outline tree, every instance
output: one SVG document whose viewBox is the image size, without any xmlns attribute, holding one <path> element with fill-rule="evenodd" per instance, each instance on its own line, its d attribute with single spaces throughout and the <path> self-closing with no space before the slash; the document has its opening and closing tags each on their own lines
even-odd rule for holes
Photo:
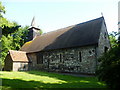
<svg viewBox="0 0 120 90">
<path fill-rule="evenodd" d="M 9 32 L 5 33 L 3 33 L 2 37 L 2 41 L 1 39 L 2 43 L 2 54 L 1 52 L 2 56 L 2 63 L 4 63 L 4 60 L 6 56 L 8 51 L 11 50 L 19 50 L 23 44 L 27 41 L 28 29 L 27 31 L 28 26 L 25 27 L 17 28 L 14 30 L 14 27 L 9 28 L 11 27 L 7 27 L 7 29 L 5 28 L 2 29 Z M 13 28 L 14 32 L 12 32 L 12 33 L 7 30 L 12 30 Z"/>
<path fill-rule="evenodd" d="M 2 48 L 0 48 L 0 51 L 2 51 L 1 55 L 3 56 L 1 57 L 0 58 L 0 62 L 2 62 L 2 67 L 4 64 L 4 60 L 9 50 L 18 50 L 22 47 L 25 42 L 27 42 L 28 38 L 28 28 L 29 26 L 22 27 L 15 22 L 11 22 L 7 20 L 7 19 L 2 16 L 2 14 L 5 14 L 5 7 L 1 5 L 3 4 L 0 2 L 0 26 L 2 29 L 2 37 L 0 41 L 1 43 L 2 41 Z M 42 32 L 43 31 L 39 32 L 42 33 Z"/>
<path fill-rule="evenodd" d="M 2 16 L 3 13 L 4 15 L 5 11 L 5 7 L 1 5 L 3 4 L 0 2 L 0 26 L 2 29 L 2 34 L 0 42 L 2 42 L 2 48 L 0 48 L 0 51 L 2 51 L 1 53 L 2 57 L 0 57 L 0 62 L 2 62 L 2 67 L 4 64 L 4 60 L 9 50 L 19 50 L 23 44 L 27 41 L 28 29 L 27 31 L 28 27 L 29 26 L 22 27 L 15 22 L 11 22 L 7 20 L 7 19 Z"/>
<path fill-rule="evenodd" d="M 118 33 L 113 31 L 114 32 L 109 33 L 109 37 L 111 46 L 112 48 L 116 46 L 117 46 L 117 40 L 116 35 L 117 37 Z"/>
<path fill-rule="evenodd" d="M 5 8 L 0 1 L 0 17 L 2 17 L 3 12 L 5 15 Z"/>
<path fill-rule="evenodd" d="M 97 69 L 96 72 L 96 74 L 99 79 L 99 80 L 104 81 L 107 85 L 108 87 L 113 88 L 119 88 L 120 84 L 120 45 L 119 47 L 118 43 L 115 44 L 117 45 L 112 48 L 106 53 L 97 60 L 101 63 L 100 64 Z"/>
</svg>

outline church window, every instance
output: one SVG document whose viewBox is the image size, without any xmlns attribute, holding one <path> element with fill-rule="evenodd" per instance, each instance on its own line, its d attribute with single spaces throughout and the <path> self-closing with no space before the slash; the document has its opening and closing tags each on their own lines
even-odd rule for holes
<svg viewBox="0 0 120 90">
<path fill-rule="evenodd" d="M 104 35 L 104 36 L 106 40 L 106 34 L 107 36 L 106 31 Z"/>
<path fill-rule="evenodd" d="M 79 52 L 79 61 L 82 62 L 82 59 L 81 52 Z"/>
<path fill-rule="evenodd" d="M 92 50 L 92 52 L 95 52 L 95 50 Z"/>
<path fill-rule="evenodd" d="M 108 47 L 104 47 L 104 52 L 106 53 L 108 51 Z"/>
<path fill-rule="evenodd" d="M 89 54 L 92 54 L 91 50 L 90 52 L 89 50 Z"/>
<path fill-rule="evenodd" d="M 62 54 L 60 54 L 60 62 L 62 62 Z"/>
</svg>

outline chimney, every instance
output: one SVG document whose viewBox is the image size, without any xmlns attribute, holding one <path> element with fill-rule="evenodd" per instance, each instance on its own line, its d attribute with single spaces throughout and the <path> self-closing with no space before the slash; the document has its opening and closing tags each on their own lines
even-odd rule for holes
<svg viewBox="0 0 120 90">
<path fill-rule="evenodd" d="M 28 33 L 28 41 L 30 41 L 34 39 L 35 37 L 40 35 L 40 29 L 36 26 L 35 17 L 33 17 L 31 24 L 31 25 L 28 30 L 29 30 Z"/>
</svg>

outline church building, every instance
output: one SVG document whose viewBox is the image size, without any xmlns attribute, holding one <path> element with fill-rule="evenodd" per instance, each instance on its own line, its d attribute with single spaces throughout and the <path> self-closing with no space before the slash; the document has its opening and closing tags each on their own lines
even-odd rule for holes
<svg viewBox="0 0 120 90">
<path fill-rule="evenodd" d="M 5 70 L 10 70 L 8 71 L 14 70 L 12 71 L 29 70 L 42 70 L 56 72 L 64 72 L 81 73 L 94 74 L 96 68 L 99 64 L 98 60 L 97 60 L 103 53 L 107 52 L 110 48 L 110 43 L 106 26 L 105 22 L 104 17 L 100 17 L 95 19 L 67 27 L 43 34 L 40 34 L 40 29 L 37 27 L 35 27 L 35 19 L 33 19 L 31 26 L 28 30 L 29 30 L 29 41 L 24 44 L 19 51 L 16 51 L 10 50 L 5 60 Z M 18 55 L 13 55 L 16 54 Z"/>
</svg>

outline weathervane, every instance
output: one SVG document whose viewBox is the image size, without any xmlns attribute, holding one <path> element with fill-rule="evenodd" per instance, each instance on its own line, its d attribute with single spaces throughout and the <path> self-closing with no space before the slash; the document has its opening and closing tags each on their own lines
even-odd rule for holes
<svg viewBox="0 0 120 90">
<path fill-rule="evenodd" d="M 31 23 L 31 26 L 35 27 L 36 25 L 35 20 L 35 16 L 34 16 Z"/>
<path fill-rule="evenodd" d="M 103 13 L 101 12 L 102 17 L 103 15 Z"/>
</svg>

